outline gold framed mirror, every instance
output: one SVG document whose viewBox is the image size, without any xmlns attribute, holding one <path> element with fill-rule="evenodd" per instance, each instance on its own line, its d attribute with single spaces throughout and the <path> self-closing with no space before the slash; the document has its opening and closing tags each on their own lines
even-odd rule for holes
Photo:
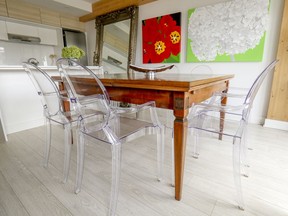
<svg viewBox="0 0 288 216">
<path fill-rule="evenodd" d="M 135 54 L 137 35 L 138 13 L 138 6 L 131 6 L 126 8 L 112 12 L 96 17 L 95 21 L 96 35 L 96 44 L 93 61 L 93 65 L 101 65 L 104 69 L 104 73 L 121 73 L 125 72 L 129 74 L 129 65 L 134 64 L 135 58 Z"/>
</svg>

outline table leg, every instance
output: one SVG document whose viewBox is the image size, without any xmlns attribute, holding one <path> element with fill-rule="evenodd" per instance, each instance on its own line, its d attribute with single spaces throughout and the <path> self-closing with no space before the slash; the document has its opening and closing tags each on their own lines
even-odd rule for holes
<svg viewBox="0 0 288 216">
<path fill-rule="evenodd" d="M 174 121 L 174 156 L 175 184 L 175 199 L 179 201 L 181 200 L 182 196 L 182 191 L 184 174 L 184 170 L 185 158 L 186 150 L 187 130 L 188 122 L 186 118 L 184 119 L 180 119 L 176 117 Z"/>
<path fill-rule="evenodd" d="M 221 140 L 222 140 L 223 133 L 224 127 L 225 112 L 221 112 L 220 110 L 220 131 L 218 139 Z M 225 96 L 226 97 L 221 97 L 221 105 L 224 106 L 227 104 L 227 97 Z M 223 91 L 221 92 L 226 93 L 228 92 L 229 85 L 229 81 L 227 81 L 226 84 L 226 89 Z"/>
<path fill-rule="evenodd" d="M 189 112 L 189 94 L 187 93 L 176 93 L 176 92 L 173 94 L 174 98 L 174 107 L 173 105 L 175 119 L 174 122 L 174 161 L 175 183 L 175 199 L 179 201 L 181 200 L 182 196 L 183 181 L 184 175 L 184 170 L 186 150 L 187 131 L 188 123 L 187 117 Z"/>
</svg>

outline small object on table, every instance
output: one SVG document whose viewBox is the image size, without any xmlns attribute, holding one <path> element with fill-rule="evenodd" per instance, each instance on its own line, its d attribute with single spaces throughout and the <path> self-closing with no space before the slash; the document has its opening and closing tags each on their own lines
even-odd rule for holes
<svg viewBox="0 0 288 216">
<path fill-rule="evenodd" d="M 173 65 L 165 66 L 165 65 L 157 67 L 151 68 L 146 67 L 142 67 L 130 64 L 129 67 L 133 70 L 139 72 L 145 73 L 145 76 L 148 78 L 154 78 L 156 73 L 165 71 L 169 69 L 171 69 L 175 66 Z"/>
</svg>

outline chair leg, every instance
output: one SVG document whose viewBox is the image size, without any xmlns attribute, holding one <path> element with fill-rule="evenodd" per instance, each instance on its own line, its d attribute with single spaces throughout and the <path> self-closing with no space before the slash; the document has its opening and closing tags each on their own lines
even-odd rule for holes
<svg viewBox="0 0 288 216">
<path fill-rule="evenodd" d="M 198 159 L 199 155 L 199 142 L 200 130 L 196 128 L 193 128 L 193 142 L 192 151 L 193 149 L 192 156 L 193 158 Z M 203 128 L 204 121 L 206 117 L 204 116 L 206 115 L 199 115 L 196 120 L 197 124 L 196 126 L 199 128 Z"/>
<path fill-rule="evenodd" d="M 248 153 L 247 149 L 248 151 L 247 140 L 247 128 L 245 128 L 242 136 L 241 151 L 241 162 L 243 170 L 242 173 L 243 171 L 243 176 L 245 177 L 249 177 L 249 160 Z"/>
<path fill-rule="evenodd" d="M 65 141 L 64 142 L 65 147 L 64 156 L 64 165 L 63 172 L 64 174 L 63 183 L 66 183 L 68 179 L 70 163 L 71 154 L 72 140 L 71 133 L 72 135 L 71 126 L 70 124 L 66 124 L 64 127 Z"/>
<path fill-rule="evenodd" d="M 46 118 L 45 120 L 46 128 L 46 141 L 44 151 L 44 159 L 43 166 L 46 167 L 48 166 L 50 152 L 51 140 L 51 123 L 50 119 Z"/>
<path fill-rule="evenodd" d="M 85 147 L 85 142 L 84 135 L 82 132 L 78 131 L 76 132 L 80 134 L 77 134 L 78 139 L 77 146 L 77 167 L 76 180 L 76 184 L 75 193 L 78 194 L 81 190 L 82 181 L 83 177 L 84 165 Z"/>
<path fill-rule="evenodd" d="M 193 158 L 198 159 L 199 155 L 198 149 L 199 141 L 199 130 L 197 129 L 193 129 L 193 134 L 194 132 L 193 139 L 193 144 L 192 151 L 193 149 L 192 156 Z"/>
<path fill-rule="evenodd" d="M 157 132 L 157 177 L 158 181 L 161 181 L 163 177 L 163 171 L 164 153 L 164 126 L 160 126 L 159 128 L 159 132 Z"/>
<path fill-rule="evenodd" d="M 119 189 L 120 176 L 121 170 L 121 143 L 116 143 L 118 144 L 113 144 L 111 145 L 112 159 L 112 171 L 111 188 L 110 201 L 109 205 L 108 216 L 112 216 L 116 215 L 116 211 L 118 199 Z"/>
<path fill-rule="evenodd" d="M 236 186 L 237 197 L 238 205 L 239 209 L 244 210 L 244 203 L 242 191 L 241 178 L 241 172 L 240 174 L 241 168 L 240 169 L 241 165 L 240 160 L 241 155 L 240 150 L 241 152 L 240 144 L 241 146 L 241 140 L 236 138 L 234 138 L 233 141 L 233 169 L 235 188 Z"/>
<path fill-rule="evenodd" d="M 175 187 L 175 168 L 174 170 L 175 165 L 174 150 L 174 130 L 172 129 L 171 149 L 171 170 L 172 168 L 171 175 L 171 186 L 174 187 Z"/>
</svg>

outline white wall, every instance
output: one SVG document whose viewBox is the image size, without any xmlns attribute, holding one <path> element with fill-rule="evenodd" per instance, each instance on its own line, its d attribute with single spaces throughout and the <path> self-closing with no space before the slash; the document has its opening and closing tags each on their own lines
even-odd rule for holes
<svg viewBox="0 0 288 216">
<path fill-rule="evenodd" d="M 279 34 L 283 9 L 284 0 L 272 0 L 270 6 L 269 25 L 266 34 L 265 46 L 264 51 L 263 61 L 252 63 L 247 62 L 209 63 L 200 63 L 209 65 L 215 74 L 235 74 L 235 78 L 231 82 L 231 86 L 244 87 L 250 87 L 257 76 L 265 67 L 269 63 L 276 58 Z M 136 64 L 142 65 L 142 25 L 141 21 L 145 19 L 177 12 L 182 12 L 181 23 L 181 33 L 182 37 L 181 50 L 181 63 L 176 64 L 181 73 L 187 73 L 199 63 L 185 63 L 186 53 L 187 27 L 187 15 L 188 9 L 226 1 L 224 0 L 183 0 L 179 1 L 171 0 L 160 0 L 146 5 L 140 6 L 139 11 L 138 34 L 137 39 L 136 60 Z M 262 124 L 266 116 L 269 101 L 272 78 L 270 75 L 259 91 L 251 113 L 250 122 L 253 123 Z M 155 66 L 158 64 L 153 64 L 151 66 Z"/>
</svg>

